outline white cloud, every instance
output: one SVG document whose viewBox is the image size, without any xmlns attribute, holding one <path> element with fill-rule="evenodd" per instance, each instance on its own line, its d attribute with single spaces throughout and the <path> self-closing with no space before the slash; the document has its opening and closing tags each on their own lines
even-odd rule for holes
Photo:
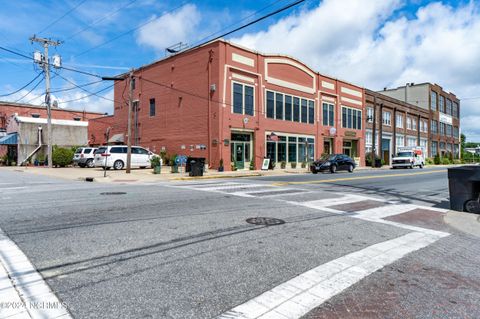
<svg viewBox="0 0 480 319">
<path fill-rule="evenodd" d="M 244 35 L 232 41 L 263 52 L 289 54 L 303 61 L 319 72 L 338 77 L 374 90 L 400 85 L 409 82 L 430 82 L 440 84 L 445 90 L 454 92 L 459 98 L 480 96 L 480 30 L 480 17 L 478 4 L 472 1 L 454 8 L 439 2 L 431 3 L 418 9 L 414 17 L 408 19 L 402 16 L 393 18 L 395 12 L 402 8 L 403 3 L 395 0 L 383 0 L 369 1 L 367 6 L 363 1 L 351 0 L 325 0 L 312 10 L 293 14 L 277 22 L 264 31 Z M 480 111 L 480 99 L 467 99 L 461 103 L 462 129 L 467 135 L 468 140 L 480 140 Z"/>
<path fill-rule="evenodd" d="M 168 47 L 179 42 L 190 42 L 195 39 L 196 31 L 201 19 L 201 15 L 196 6 L 191 4 L 183 6 L 179 11 L 162 15 L 158 19 L 157 15 L 152 17 L 153 22 L 149 23 L 140 29 L 137 38 L 137 42 L 141 45 L 146 45 L 152 47 L 158 52 L 162 52 Z"/>
</svg>

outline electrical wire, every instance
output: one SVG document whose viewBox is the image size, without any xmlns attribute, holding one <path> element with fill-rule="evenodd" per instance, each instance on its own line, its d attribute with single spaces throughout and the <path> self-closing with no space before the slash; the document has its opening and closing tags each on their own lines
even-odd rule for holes
<svg viewBox="0 0 480 319">
<path fill-rule="evenodd" d="M 68 15 L 72 13 L 74 11 L 81 5 L 87 1 L 88 0 L 82 0 L 84 1 L 80 1 L 79 3 L 69 10 L 64 14 L 55 20 L 38 32 L 38 34 L 40 34 L 48 29 L 60 21 Z"/>
<path fill-rule="evenodd" d="M 58 104 L 63 104 L 78 101 L 87 98 L 91 96 L 96 96 L 113 102 L 115 101 L 98 95 L 98 93 L 100 93 L 104 91 L 113 87 L 115 85 L 113 84 L 110 85 L 102 89 L 95 92 L 90 92 L 90 94 L 82 96 L 82 97 L 65 101 L 58 102 Z"/>
<path fill-rule="evenodd" d="M 87 75 L 94 77 L 101 78 L 99 79 L 103 78 L 99 75 L 88 72 L 75 69 L 69 67 L 61 66 L 61 68 L 66 70 L 82 74 Z M 23 54 L 9 49 L 1 46 L 0 45 L 0 49 L 18 56 L 20 56 L 33 61 L 35 60 L 33 58 Z M 51 63 L 47 63 L 47 65 L 52 66 L 52 64 Z"/>
<path fill-rule="evenodd" d="M 183 1 L 180 5 L 172 9 L 153 19 L 146 21 L 146 22 L 139 25 L 138 26 L 118 35 L 118 36 L 99 44 L 84 51 L 74 56 L 74 57 L 78 57 L 87 53 L 93 50 L 103 46 L 116 40 L 122 37 L 143 27 L 144 26 L 149 24 L 159 19 L 164 16 L 177 10 L 181 8 L 188 3 L 186 2 L 188 1 Z"/>
<path fill-rule="evenodd" d="M 69 40 L 75 37 L 79 34 L 91 28 L 101 22 L 117 13 L 121 10 L 127 7 L 128 7 L 137 1 L 139 0 L 133 0 L 120 7 L 116 10 L 89 24 L 84 28 L 74 33 L 66 38 L 65 41 Z"/>
<path fill-rule="evenodd" d="M 91 95 L 85 96 L 85 98 L 90 96 L 93 95 L 94 95 L 105 100 L 118 103 L 120 101 L 116 101 L 97 94 L 98 93 L 102 91 L 103 91 L 103 89 L 95 93 L 93 93 L 83 88 L 84 84 L 83 86 L 78 85 L 75 83 L 64 77 L 60 74 L 58 72 L 54 72 L 54 73 L 65 81 L 73 85 L 77 88 Z M 114 86 L 114 83 L 110 86 L 111 87 Z M 105 89 L 109 88 L 109 87 L 105 88 Z M 102 81 L 97 81 L 100 82 Z"/>
<path fill-rule="evenodd" d="M 30 94 L 34 90 L 43 82 L 44 78 L 43 76 L 38 83 L 29 91 L 24 95 L 15 101 L 15 103 L 17 103 Z M 45 72 L 42 72 L 39 74 L 43 74 Z"/>
<path fill-rule="evenodd" d="M 249 15 L 240 20 L 237 21 L 213 33 L 208 35 L 201 39 L 195 42 L 194 45 L 199 44 L 197 43 L 202 43 L 210 38 L 210 37 L 215 35 L 231 27 L 235 26 L 244 21 L 256 15 L 274 5 L 285 0 L 277 0 Z"/>
<path fill-rule="evenodd" d="M 43 73 L 39 73 L 39 74 L 26 84 L 17 90 L 13 92 L 6 94 L 4 94 L 0 95 L 0 97 L 4 97 L 12 95 L 17 93 L 29 86 L 32 83 L 38 79 L 42 74 Z"/>
</svg>

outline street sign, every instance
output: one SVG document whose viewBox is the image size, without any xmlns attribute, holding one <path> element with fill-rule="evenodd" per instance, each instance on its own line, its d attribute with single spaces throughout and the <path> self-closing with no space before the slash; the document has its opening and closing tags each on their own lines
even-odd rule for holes
<svg viewBox="0 0 480 319">
<path fill-rule="evenodd" d="M 177 155 L 175 159 L 175 163 L 178 165 L 182 165 L 186 164 L 187 160 L 187 156 L 183 155 Z"/>
</svg>

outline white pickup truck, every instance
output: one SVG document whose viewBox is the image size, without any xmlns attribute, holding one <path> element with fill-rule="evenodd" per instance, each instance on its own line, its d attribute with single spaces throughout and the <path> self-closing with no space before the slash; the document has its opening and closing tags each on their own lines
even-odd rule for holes
<svg viewBox="0 0 480 319">
<path fill-rule="evenodd" d="M 413 169 L 415 167 L 423 168 L 425 164 L 425 159 L 423 155 L 425 153 L 421 147 L 402 147 L 404 148 L 399 148 L 398 152 L 394 158 L 393 156 L 392 163 L 392 169 L 403 167 L 401 168 L 409 168 Z"/>
</svg>

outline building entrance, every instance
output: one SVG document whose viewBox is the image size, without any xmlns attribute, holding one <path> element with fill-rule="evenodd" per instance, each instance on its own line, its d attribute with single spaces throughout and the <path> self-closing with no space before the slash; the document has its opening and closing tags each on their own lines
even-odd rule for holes
<svg viewBox="0 0 480 319">
<path fill-rule="evenodd" d="M 231 133 L 231 162 L 234 163 L 237 169 L 243 169 L 249 166 L 252 159 L 251 157 L 252 141 L 251 134 L 239 133 Z"/>
</svg>

